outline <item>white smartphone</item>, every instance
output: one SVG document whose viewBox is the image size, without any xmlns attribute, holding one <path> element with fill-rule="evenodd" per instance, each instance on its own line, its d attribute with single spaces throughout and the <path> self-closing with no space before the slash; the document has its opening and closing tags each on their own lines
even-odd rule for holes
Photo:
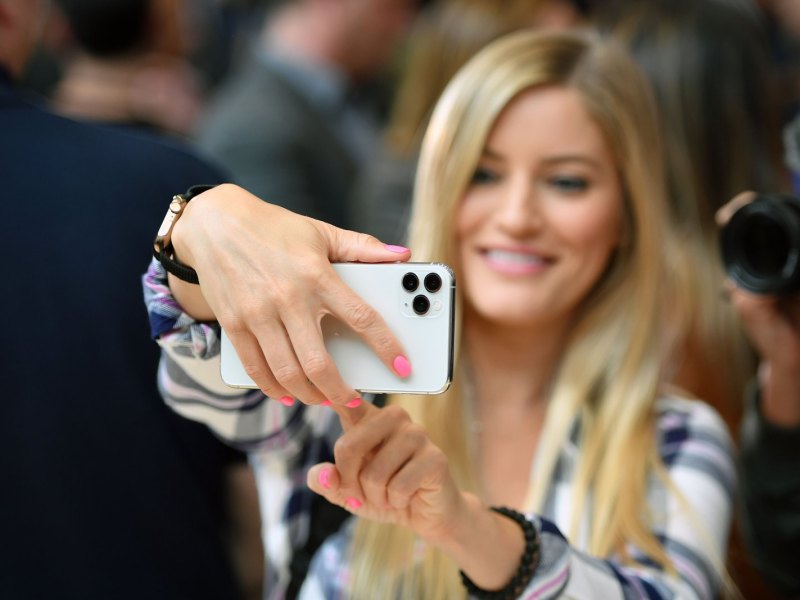
<svg viewBox="0 0 800 600">
<path fill-rule="evenodd" d="M 323 318 L 322 328 L 325 345 L 344 380 L 359 392 L 387 393 L 437 394 L 446 390 L 452 381 L 454 354 L 455 281 L 453 272 L 447 265 L 436 263 L 334 263 L 333 266 L 343 281 L 365 301 L 378 311 L 403 347 L 412 367 L 411 375 L 403 379 L 383 364 L 363 339 L 340 321 L 330 316 Z M 254 381 L 247 375 L 231 342 L 223 330 L 221 340 L 221 374 L 224 382 L 231 387 L 256 388 Z"/>
</svg>

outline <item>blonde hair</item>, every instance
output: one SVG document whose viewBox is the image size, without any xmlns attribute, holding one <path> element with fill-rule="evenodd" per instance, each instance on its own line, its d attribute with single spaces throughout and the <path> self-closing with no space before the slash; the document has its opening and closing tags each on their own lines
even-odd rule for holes
<svg viewBox="0 0 800 600">
<path fill-rule="evenodd" d="M 580 419 L 582 452 L 574 477 L 573 534 L 577 531 L 579 514 L 589 510 L 588 550 L 599 557 L 625 551 L 626 543 L 633 543 L 655 561 L 671 569 L 667 554 L 646 523 L 646 481 L 653 472 L 664 474 L 655 441 L 654 407 L 661 380 L 661 295 L 664 273 L 662 258 L 672 243 L 663 228 L 665 199 L 659 139 L 653 102 L 646 82 L 633 62 L 612 45 L 582 34 L 518 32 L 494 42 L 465 65 L 445 91 L 434 112 L 423 143 L 417 179 L 410 241 L 417 260 L 443 261 L 458 267 L 453 216 L 474 172 L 492 126 L 508 103 L 523 91 L 540 86 L 564 86 L 576 91 L 608 142 L 617 163 L 624 195 L 624 241 L 599 282 L 582 304 L 554 382 L 540 445 L 542 450 L 526 510 L 542 510 L 559 451 L 576 419 Z M 456 566 L 435 548 L 417 548 L 413 534 L 401 528 L 362 520 L 357 524 L 352 549 L 352 598 L 369 598 L 379 588 L 383 597 L 436 599 L 464 596 Z M 445 452 L 459 488 L 480 494 L 469 443 L 462 371 L 449 391 L 438 398 L 391 397 L 389 402 L 403 406 Z"/>
</svg>

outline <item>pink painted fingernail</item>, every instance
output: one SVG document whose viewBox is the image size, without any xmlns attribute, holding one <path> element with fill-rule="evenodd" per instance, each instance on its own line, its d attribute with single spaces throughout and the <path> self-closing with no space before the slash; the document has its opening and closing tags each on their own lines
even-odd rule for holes
<svg viewBox="0 0 800 600">
<path fill-rule="evenodd" d="M 393 362 L 393 366 L 396 373 L 402 377 L 408 377 L 411 373 L 411 367 L 410 363 L 406 357 L 402 355 L 398 355 Z"/>
<path fill-rule="evenodd" d="M 345 404 L 346 407 L 351 408 L 355 408 L 361 405 L 361 401 L 362 402 L 360 398 L 356 398 Z"/>
<path fill-rule="evenodd" d="M 319 472 L 318 479 L 319 483 L 321 484 L 323 488 L 328 489 L 330 488 L 330 468 L 324 468 Z"/>
<path fill-rule="evenodd" d="M 295 401 L 294 397 L 288 396 L 284 396 L 279 399 L 280 403 L 288 407 L 293 405 Z"/>
<path fill-rule="evenodd" d="M 399 253 L 404 253 L 408 251 L 408 248 L 402 246 L 386 244 L 385 247 L 388 250 L 392 252 Z"/>
<path fill-rule="evenodd" d="M 332 404 L 333 403 L 329 400 L 324 400 L 321 404 L 321 406 L 331 406 Z"/>
<path fill-rule="evenodd" d="M 345 503 L 347 507 L 356 510 L 362 506 L 362 502 L 355 498 L 348 498 Z"/>
</svg>

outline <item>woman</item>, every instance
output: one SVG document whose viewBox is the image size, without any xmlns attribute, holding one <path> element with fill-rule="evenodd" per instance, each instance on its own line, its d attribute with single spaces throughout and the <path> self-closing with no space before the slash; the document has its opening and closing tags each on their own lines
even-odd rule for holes
<svg viewBox="0 0 800 600">
<path fill-rule="evenodd" d="M 721 420 L 708 406 L 662 390 L 661 289 L 664 255 L 672 243 L 661 229 L 665 207 L 655 112 L 642 75 L 620 50 L 580 35 L 523 32 L 496 41 L 470 61 L 448 87 L 435 110 L 422 149 L 410 239 L 417 259 L 448 262 L 459 280 L 459 354 L 455 384 L 440 398 L 389 397 L 385 409 L 356 402 L 320 349 L 318 321 L 331 312 L 364 332 L 388 367 L 402 351 L 334 278 L 328 260 L 407 261 L 408 251 L 292 215 L 229 186 L 206 192 L 190 203 L 173 232 L 178 260 L 196 268 L 202 287 L 169 278 L 155 262 L 147 276 L 150 315 L 165 352 L 160 377 L 168 401 L 188 415 L 206 421 L 230 441 L 251 441 L 267 524 L 267 551 L 273 561 L 287 563 L 286 545 L 305 543 L 292 522 L 293 540 L 269 540 L 276 513 L 287 523 L 298 510 L 300 492 L 289 489 L 309 465 L 307 484 L 320 495 L 360 517 L 328 540 L 317 554 L 301 594 L 311 597 L 451 598 L 502 589 L 495 597 L 629 597 L 714 597 L 720 584 L 734 482 L 729 440 Z M 265 401 L 263 393 L 224 390 L 210 362 L 197 359 L 217 352 L 216 329 L 193 320 L 217 318 L 229 332 L 248 370 L 266 393 L 292 407 Z M 501 515 L 488 507 L 499 505 L 514 509 Z M 333 409 L 311 406 L 330 400 Z"/>
</svg>

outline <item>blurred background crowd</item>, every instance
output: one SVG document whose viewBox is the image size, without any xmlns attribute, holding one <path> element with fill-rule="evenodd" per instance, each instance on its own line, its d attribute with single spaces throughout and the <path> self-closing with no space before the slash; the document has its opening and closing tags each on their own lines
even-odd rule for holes
<svg viewBox="0 0 800 600">
<path fill-rule="evenodd" d="M 19 85 L 58 114 L 162 139 L 186 148 L 212 166 L 219 179 L 236 182 L 261 197 L 333 224 L 374 234 L 387 243 L 403 244 L 409 216 L 417 153 L 432 107 L 450 78 L 467 59 L 491 40 L 521 28 L 593 28 L 624 43 L 650 77 L 664 123 L 670 198 L 678 231 L 683 235 L 685 256 L 675 256 L 675 266 L 696 276 L 696 297 L 681 300 L 695 305 L 696 321 L 676 327 L 676 336 L 685 336 L 686 357 L 676 363 L 675 380 L 717 408 L 735 433 L 743 419 L 742 390 L 755 371 L 755 358 L 738 339 L 743 335 L 730 308 L 718 308 L 723 278 L 716 249 L 715 211 L 742 189 L 800 192 L 800 1 L 788 0 L 53 0 L 41 23 L 40 43 L 19 79 Z M 736 527 L 731 547 L 731 573 L 745 598 L 778 598 L 786 590 L 769 578 L 770 565 L 756 565 Z M 261 548 L 242 534 L 232 562 L 243 596 L 259 597 Z M 238 502 L 252 504 L 250 484 L 244 481 Z M 222 472 L 243 457 L 216 458 Z M 141 346 L 151 344 L 142 325 Z M 144 239 L 141 271 L 150 239 Z M 727 377 L 706 377 L 713 371 L 727 373 Z M 166 209 L 168 197 L 153 201 Z"/>
</svg>

